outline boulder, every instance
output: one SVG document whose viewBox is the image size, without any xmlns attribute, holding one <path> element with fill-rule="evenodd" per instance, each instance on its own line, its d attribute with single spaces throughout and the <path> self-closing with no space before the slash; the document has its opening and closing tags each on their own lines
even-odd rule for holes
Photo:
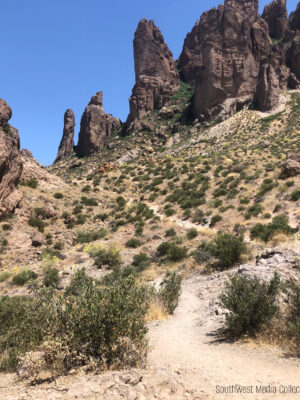
<svg viewBox="0 0 300 400">
<path fill-rule="evenodd" d="M 282 171 L 281 172 L 282 176 L 287 177 L 294 177 L 300 174 L 300 162 L 290 159 L 287 159 L 284 163 L 282 167 Z"/>
<path fill-rule="evenodd" d="M 134 51 L 135 73 L 136 82 L 130 98 L 130 113 L 127 120 L 127 127 L 136 119 L 140 119 L 149 112 L 155 109 L 160 109 L 166 104 L 170 102 L 171 98 L 177 90 L 179 86 L 179 79 L 174 59 L 171 52 L 165 42 L 161 33 L 152 20 L 148 21 L 144 19 L 139 22 L 135 35 L 133 43 Z"/>
<path fill-rule="evenodd" d="M 120 120 L 109 114 L 105 114 L 102 101 L 103 93 L 98 91 L 91 99 L 83 114 L 81 120 L 78 144 L 77 143 L 76 150 L 77 155 L 81 157 L 88 156 L 102 149 L 104 145 L 106 138 L 110 136 L 114 130 L 118 130 L 121 126 Z"/>
<path fill-rule="evenodd" d="M 269 34 L 271 38 L 279 40 L 283 38 L 287 29 L 288 25 L 287 11 L 286 4 L 286 0 L 275 0 L 270 3 L 266 5 L 263 12 L 262 17 L 267 23 L 269 27 Z"/>
<path fill-rule="evenodd" d="M 15 210 L 15 209 L 20 203 L 22 199 L 22 192 L 18 187 L 18 186 L 22 172 L 23 166 L 20 154 L 20 141 L 18 131 L 9 125 L 8 122 L 12 115 L 12 110 L 4 100 L 0 98 L 0 217 Z"/>
<path fill-rule="evenodd" d="M 63 134 L 59 147 L 57 156 L 54 162 L 56 162 L 62 159 L 71 155 L 73 151 L 74 145 L 74 138 L 75 122 L 75 118 L 73 110 L 69 109 L 65 112 L 64 117 L 64 125 Z"/>
</svg>

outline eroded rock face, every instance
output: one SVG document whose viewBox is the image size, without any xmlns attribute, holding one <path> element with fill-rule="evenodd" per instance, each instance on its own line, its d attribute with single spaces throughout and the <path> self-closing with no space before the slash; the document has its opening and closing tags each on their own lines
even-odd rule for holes
<svg viewBox="0 0 300 400">
<path fill-rule="evenodd" d="M 22 199 L 22 192 L 18 187 L 19 182 L 23 167 L 20 155 L 20 142 L 18 132 L 16 129 L 8 125 L 8 122 L 11 117 L 12 113 L 11 109 L 4 100 L 0 99 L 0 217 L 14 210 L 18 206 Z"/>
<path fill-rule="evenodd" d="M 144 19 L 140 21 L 136 31 L 133 44 L 134 48 L 135 73 L 136 81 L 130 99 L 130 112 L 127 123 L 130 124 L 133 120 L 142 118 L 147 113 L 155 109 L 159 109 L 169 102 L 171 98 L 176 91 L 179 85 L 179 80 L 174 60 L 171 52 L 165 42 L 160 30 L 155 26 L 153 21 L 148 21 Z"/>
<path fill-rule="evenodd" d="M 97 92 L 91 99 L 82 116 L 81 121 L 78 144 L 76 147 L 76 152 L 79 157 L 88 156 L 98 151 L 103 147 L 106 137 L 110 136 L 113 131 L 118 130 L 121 126 L 120 120 L 109 114 L 105 114 L 102 99 L 103 95 L 102 92 Z"/>
<path fill-rule="evenodd" d="M 256 92 L 255 101 L 256 104 L 261 111 L 268 111 L 278 107 L 280 100 L 280 88 L 278 75 L 276 74 L 274 69 L 271 64 L 266 63 L 261 65 Z"/>
<path fill-rule="evenodd" d="M 185 40 L 183 50 L 178 64 L 184 80 L 195 86 L 195 97 L 193 107 L 194 115 L 200 120 L 213 118 L 220 112 L 223 102 L 229 98 L 237 98 L 254 95 L 261 62 L 269 54 L 270 48 L 267 23 L 258 15 L 258 0 L 226 0 L 224 4 L 203 14 Z"/>
<path fill-rule="evenodd" d="M 56 162 L 62 159 L 71 155 L 73 151 L 74 145 L 74 138 L 75 122 L 75 118 L 73 110 L 69 109 L 65 112 L 64 117 L 64 125 L 63 134 L 55 161 Z"/>
<path fill-rule="evenodd" d="M 266 5 L 263 12 L 262 17 L 267 23 L 269 27 L 269 34 L 271 38 L 279 40 L 284 37 L 286 31 L 288 26 L 287 12 L 286 5 L 286 0 L 274 0 L 274 1 Z"/>
</svg>

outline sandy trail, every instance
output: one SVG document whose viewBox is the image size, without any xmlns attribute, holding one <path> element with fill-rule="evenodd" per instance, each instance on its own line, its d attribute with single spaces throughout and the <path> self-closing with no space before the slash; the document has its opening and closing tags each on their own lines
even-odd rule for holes
<svg viewBox="0 0 300 400">
<path fill-rule="evenodd" d="M 152 348 L 149 359 L 149 364 L 156 368 L 164 368 L 177 371 L 187 377 L 192 376 L 195 384 L 199 386 L 204 393 L 209 395 L 213 399 L 221 398 L 232 399 L 271 399 L 282 398 L 294 400 L 300 398 L 300 394 L 266 394 L 256 393 L 256 386 L 275 386 L 278 392 L 280 385 L 300 385 L 300 366 L 298 361 L 282 358 L 277 351 L 263 348 L 255 349 L 244 346 L 217 342 L 213 333 L 220 325 L 222 318 L 216 316 L 217 307 L 215 301 L 222 286 L 221 280 L 217 276 L 209 277 L 198 275 L 184 282 L 182 289 L 182 294 L 179 305 L 174 315 L 168 319 L 151 327 L 150 332 L 150 341 Z M 223 386 L 238 385 L 253 386 L 253 394 L 217 394 L 216 385 Z"/>
</svg>

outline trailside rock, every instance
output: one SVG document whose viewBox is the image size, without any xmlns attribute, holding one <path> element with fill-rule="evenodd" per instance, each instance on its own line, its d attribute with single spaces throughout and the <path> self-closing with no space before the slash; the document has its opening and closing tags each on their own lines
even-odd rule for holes
<svg viewBox="0 0 300 400">
<path fill-rule="evenodd" d="M 279 79 L 272 65 L 267 63 L 261 65 L 256 91 L 255 100 L 256 104 L 261 111 L 269 111 L 279 106 L 280 100 L 280 92 Z"/>
<path fill-rule="evenodd" d="M 75 118 L 73 110 L 69 109 L 67 109 L 64 115 L 64 125 L 63 134 L 59 147 L 57 156 L 54 162 L 56 162 L 62 159 L 71 155 L 73 151 L 74 145 L 74 138 L 75 122 Z"/>
<path fill-rule="evenodd" d="M 152 20 L 148 21 L 144 19 L 139 22 L 135 35 L 133 43 L 134 51 L 135 73 L 136 83 L 133 89 L 130 99 L 130 113 L 127 122 L 128 126 L 133 120 L 141 118 L 150 111 L 161 108 L 169 102 L 179 86 L 179 79 L 172 53 L 167 46 L 161 33 Z"/>
<path fill-rule="evenodd" d="M 271 38 L 279 40 L 283 38 L 287 29 L 288 25 L 287 12 L 286 4 L 286 0 L 275 0 L 270 3 L 266 5 L 263 12 L 262 17 L 267 23 L 269 27 L 269 34 Z"/>
<path fill-rule="evenodd" d="M 109 114 L 105 114 L 102 101 L 103 93 L 98 91 L 91 99 L 82 116 L 81 120 L 78 144 L 75 149 L 78 156 L 82 157 L 84 156 L 88 156 L 100 150 L 103 146 L 106 138 L 112 134 L 112 132 L 120 128 L 121 124 L 120 120 Z"/>
<path fill-rule="evenodd" d="M 17 129 L 13 128 L 7 124 L 12 115 L 11 109 L 3 99 L 0 99 L 0 217 L 14 210 L 18 206 L 22 199 L 22 192 L 18 187 L 19 182 L 23 167 L 20 155 L 20 142 Z"/>
<path fill-rule="evenodd" d="M 211 119 L 216 117 L 222 109 L 222 103 L 229 98 L 237 98 L 249 96 L 250 100 L 255 94 L 258 76 L 261 63 L 268 55 L 270 51 L 270 43 L 267 23 L 258 14 L 258 0 L 225 0 L 224 4 L 203 14 L 185 40 L 182 53 L 179 60 L 179 68 L 185 81 L 195 86 L 195 93 L 193 105 L 194 116 L 200 120 Z"/>
</svg>

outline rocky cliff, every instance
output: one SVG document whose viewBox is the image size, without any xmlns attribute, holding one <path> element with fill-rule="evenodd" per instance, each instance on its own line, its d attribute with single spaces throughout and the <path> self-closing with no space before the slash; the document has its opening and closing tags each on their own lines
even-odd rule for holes
<svg viewBox="0 0 300 400">
<path fill-rule="evenodd" d="M 76 154 L 81 157 L 90 155 L 100 150 L 103 146 L 106 138 L 110 136 L 113 131 L 117 130 L 121 127 L 121 123 L 119 119 L 112 116 L 112 115 L 104 113 L 103 103 L 102 101 L 103 93 L 98 91 L 91 99 L 82 116 L 81 120 L 78 144 L 76 147 Z"/>
<path fill-rule="evenodd" d="M 271 38 L 279 40 L 283 38 L 287 29 L 288 25 L 287 13 L 286 4 L 286 0 L 274 0 L 274 1 L 266 5 L 263 12 L 262 17 L 267 23 L 269 27 L 269 34 Z"/>
<path fill-rule="evenodd" d="M 15 128 L 11 127 L 8 122 L 12 115 L 12 110 L 4 100 L 0 99 L 0 217 L 14 210 L 19 204 L 22 198 L 22 191 L 18 189 L 18 185 L 21 175 L 23 166 L 20 155 L 20 142 L 18 132 Z"/>
<path fill-rule="evenodd" d="M 179 79 L 172 53 L 167 46 L 159 29 L 155 26 L 154 22 L 144 19 L 139 22 L 135 35 L 133 43 L 134 51 L 135 73 L 136 82 L 130 98 L 130 113 L 127 121 L 127 125 L 138 119 L 142 118 L 146 113 L 155 109 L 159 109 L 169 102 L 179 86 Z"/>
<path fill-rule="evenodd" d="M 64 117 L 64 125 L 63 134 L 55 161 L 56 162 L 63 158 L 70 156 L 72 154 L 74 145 L 74 136 L 75 122 L 75 118 L 73 110 L 69 109 L 65 112 Z"/>
</svg>

